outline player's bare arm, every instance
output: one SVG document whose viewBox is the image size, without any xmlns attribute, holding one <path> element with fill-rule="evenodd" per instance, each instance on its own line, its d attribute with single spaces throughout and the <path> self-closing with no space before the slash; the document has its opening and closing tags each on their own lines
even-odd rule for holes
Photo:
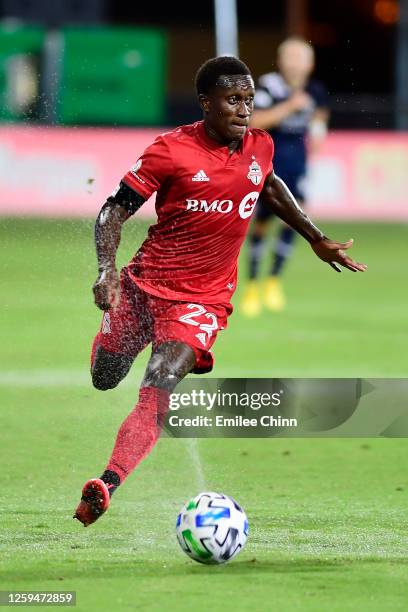
<svg viewBox="0 0 408 612">
<path fill-rule="evenodd" d="M 95 224 L 95 241 L 98 264 L 98 277 L 93 286 L 95 304 L 102 310 L 108 310 L 118 305 L 120 296 L 120 288 L 119 277 L 116 267 L 116 254 L 120 243 L 122 224 L 144 203 L 144 198 L 128 187 L 125 183 L 121 182 L 118 191 L 108 199 L 100 211 Z"/>
<path fill-rule="evenodd" d="M 273 171 L 267 178 L 263 189 L 261 195 L 264 202 L 271 206 L 275 214 L 307 240 L 318 257 L 329 264 L 337 271 L 341 271 L 338 264 L 354 272 L 366 270 L 367 266 L 364 264 L 356 262 L 346 255 L 344 251 L 350 248 L 353 243 L 353 239 L 343 243 L 337 242 L 329 239 L 313 224 L 309 218 L 299 206 L 290 191 L 285 184 Z"/>
</svg>

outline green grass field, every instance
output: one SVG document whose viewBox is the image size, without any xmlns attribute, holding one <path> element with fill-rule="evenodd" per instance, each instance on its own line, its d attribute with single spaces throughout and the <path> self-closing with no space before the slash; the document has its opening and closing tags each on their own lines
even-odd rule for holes
<svg viewBox="0 0 408 612">
<path fill-rule="evenodd" d="M 0 526 L 0 588 L 4 590 L 77 590 L 77 610 L 302 610 L 406 610 L 408 598 L 408 476 L 406 470 L 407 445 L 405 439 L 276 439 L 180 440 L 164 438 L 116 495 L 108 514 L 87 530 L 71 518 L 84 479 L 101 474 L 120 423 L 135 402 L 147 355 L 141 356 L 120 388 L 104 393 L 92 389 L 88 374 L 90 344 L 101 318 L 92 303 L 90 289 L 96 270 L 92 239 L 92 221 L 1 220 L 0 233 L 2 272 L 2 329 L 0 382 L 1 408 L 0 458 L 2 491 Z M 316 259 L 306 244 L 300 242 L 285 278 L 289 302 L 287 311 L 279 316 L 265 313 L 254 322 L 242 319 L 237 309 L 215 346 L 217 377 L 258 377 L 405 377 L 407 372 L 406 277 L 406 227 L 399 225 L 322 225 L 327 234 L 341 240 L 355 237 L 354 256 L 370 265 L 367 274 L 336 273 Z M 201 567 L 183 555 L 174 536 L 175 517 L 182 504 L 202 489 L 221 490 L 236 498 L 247 512 L 251 529 L 247 546 L 237 559 L 223 567 Z M 143 238 L 146 226 L 136 221 L 126 226 L 118 260 L 124 264 Z"/>
</svg>

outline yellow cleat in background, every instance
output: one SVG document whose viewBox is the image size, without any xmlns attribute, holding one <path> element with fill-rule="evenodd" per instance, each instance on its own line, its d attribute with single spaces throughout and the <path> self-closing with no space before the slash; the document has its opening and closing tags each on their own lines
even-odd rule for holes
<svg viewBox="0 0 408 612">
<path fill-rule="evenodd" d="M 253 318 L 259 315 L 261 311 L 262 303 L 261 305 L 260 292 L 259 285 L 257 281 L 249 281 L 244 290 L 243 297 L 240 304 L 240 311 L 242 315 L 249 318 Z"/>
<path fill-rule="evenodd" d="M 271 276 L 265 281 L 264 296 L 264 303 L 266 308 L 271 311 L 276 312 L 280 312 L 285 308 L 286 302 L 281 283 L 278 277 Z"/>
</svg>

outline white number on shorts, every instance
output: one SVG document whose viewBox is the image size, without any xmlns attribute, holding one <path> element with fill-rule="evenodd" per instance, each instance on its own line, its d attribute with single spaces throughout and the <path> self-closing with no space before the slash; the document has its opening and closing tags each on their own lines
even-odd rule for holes
<svg viewBox="0 0 408 612">
<path fill-rule="evenodd" d="M 183 315 L 178 319 L 181 321 L 187 323 L 194 326 L 200 326 L 199 322 L 195 321 L 194 318 L 206 313 L 206 311 L 204 307 L 200 305 L 196 304 L 188 304 L 187 307 L 189 309 L 193 309 L 195 308 L 196 310 L 190 313 Z"/>
<path fill-rule="evenodd" d="M 208 334 L 208 338 L 211 338 L 212 334 L 215 329 L 216 331 L 218 327 L 217 320 L 216 316 L 212 313 L 207 312 L 204 316 L 208 319 L 211 319 L 212 323 L 204 323 L 200 325 L 200 329 L 204 331 L 204 332 Z"/>
<path fill-rule="evenodd" d="M 199 327 L 199 329 L 206 333 L 209 339 L 210 339 L 214 331 L 218 329 L 218 325 L 216 315 L 207 311 L 202 305 L 194 304 L 188 304 L 187 308 L 194 311 L 183 315 L 178 319 L 181 321 L 188 324 Z M 194 319 L 199 316 L 203 315 L 204 314 L 206 318 L 212 321 L 209 323 L 200 323 Z"/>
</svg>

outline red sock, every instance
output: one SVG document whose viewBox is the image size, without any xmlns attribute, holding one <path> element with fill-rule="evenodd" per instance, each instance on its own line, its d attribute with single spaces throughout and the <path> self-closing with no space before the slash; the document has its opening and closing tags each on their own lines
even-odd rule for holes
<svg viewBox="0 0 408 612">
<path fill-rule="evenodd" d="M 122 483 L 125 479 L 151 450 L 159 437 L 164 418 L 167 412 L 169 403 L 169 392 L 155 387 L 145 387 L 140 389 L 138 403 L 122 424 L 118 432 L 114 448 L 106 470 L 112 470 L 118 474 Z"/>
</svg>

